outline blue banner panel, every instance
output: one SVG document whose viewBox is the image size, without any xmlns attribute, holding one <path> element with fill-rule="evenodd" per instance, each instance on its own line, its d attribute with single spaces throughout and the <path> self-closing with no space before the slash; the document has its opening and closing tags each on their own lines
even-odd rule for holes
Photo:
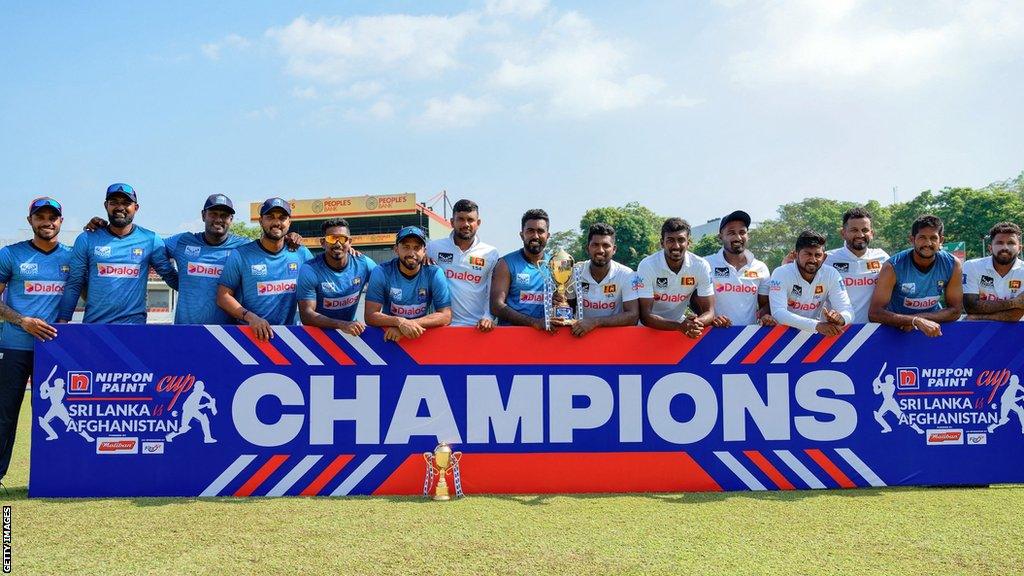
<svg viewBox="0 0 1024 576">
<path fill-rule="evenodd" d="M 33 497 L 235 496 L 421 494 L 424 488 L 424 453 L 443 440 L 463 452 L 460 482 L 466 493 L 554 493 L 810 489 L 900 485 L 946 485 L 1024 482 L 1024 391 L 1018 378 L 1024 358 L 1024 326 L 1018 323 L 960 323 L 946 326 L 940 339 L 874 325 L 854 325 L 834 339 L 781 327 L 710 328 L 699 340 L 643 328 L 600 329 L 578 339 L 565 330 L 553 335 L 526 328 L 503 328 L 483 335 L 470 328 L 434 329 L 420 339 L 391 343 L 373 328 L 359 337 L 307 327 L 276 327 L 272 341 L 258 342 L 246 327 L 62 325 L 58 339 L 36 346 L 32 402 L 34 415 L 29 494 Z"/>
</svg>

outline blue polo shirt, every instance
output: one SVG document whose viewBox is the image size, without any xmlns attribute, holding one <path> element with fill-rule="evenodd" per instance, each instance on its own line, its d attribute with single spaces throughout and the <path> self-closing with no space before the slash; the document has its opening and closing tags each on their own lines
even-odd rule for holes
<svg viewBox="0 0 1024 576">
<path fill-rule="evenodd" d="M 108 228 L 80 234 L 75 242 L 70 265 L 71 269 L 60 305 L 58 320 L 71 319 L 83 288 L 87 288 L 84 323 L 144 324 L 146 320 L 146 300 L 149 267 L 153 268 L 171 288 L 178 290 L 178 275 L 168 258 L 162 239 L 152 231 L 135 225 L 129 233 L 122 237 L 112 234 Z"/>
<path fill-rule="evenodd" d="M 38 318 L 52 324 L 57 318 L 59 305 L 70 271 L 71 247 L 59 243 L 52 251 L 44 252 L 28 240 L 0 248 L 0 283 L 5 284 L 4 298 L 8 306 L 23 315 Z M 0 326 L 0 348 L 31 351 L 36 339 L 17 325 L 4 321 Z"/>
<path fill-rule="evenodd" d="M 316 312 L 330 318 L 345 321 L 353 321 L 361 292 L 368 284 L 371 273 L 378 265 L 363 254 L 357 257 L 350 255 L 345 267 L 340 270 L 332 269 L 321 254 L 300 269 L 297 300 L 314 300 L 316 304 Z"/>
<path fill-rule="evenodd" d="M 169 258 L 175 262 L 179 276 L 179 294 L 174 320 L 175 324 L 195 324 L 212 325 L 233 324 L 233 319 L 216 304 L 216 297 L 218 282 L 228 258 L 235 249 L 251 240 L 230 233 L 220 245 L 211 245 L 206 242 L 204 234 L 188 232 L 171 236 L 165 240 L 165 247 Z"/>
<path fill-rule="evenodd" d="M 534 318 L 544 318 L 545 287 L 549 273 L 547 269 L 547 253 L 544 254 L 542 260 L 535 264 L 526 260 L 521 249 L 502 256 L 508 267 L 510 282 L 506 298 L 506 305 L 513 310 Z M 499 325 L 509 325 L 505 322 L 499 321 Z"/>
<path fill-rule="evenodd" d="M 451 306 L 451 298 L 447 281 L 441 268 L 433 265 L 423 265 L 414 277 L 410 278 L 401 273 L 398 259 L 394 258 L 374 269 L 371 274 L 366 297 L 366 301 L 382 304 L 382 312 L 389 315 L 413 319 L 429 315 L 432 306 L 434 312 Z"/>
<path fill-rule="evenodd" d="M 273 325 L 295 325 L 297 311 L 296 290 L 299 271 L 305 262 L 313 258 L 312 254 L 304 245 L 294 252 L 283 248 L 277 253 L 268 252 L 258 240 L 239 246 L 228 258 L 217 284 L 233 289 L 235 298 L 247 309 L 263 318 Z"/>
</svg>

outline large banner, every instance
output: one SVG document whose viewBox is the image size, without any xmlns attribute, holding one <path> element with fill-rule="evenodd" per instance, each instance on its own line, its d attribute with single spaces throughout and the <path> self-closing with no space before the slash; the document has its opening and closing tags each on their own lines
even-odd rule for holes
<svg viewBox="0 0 1024 576">
<path fill-rule="evenodd" d="M 937 340 L 872 324 L 852 326 L 836 339 L 782 327 L 710 329 L 699 340 L 643 328 L 600 329 L 578 339 L 564 329 L 553 335 L 526 328 L 500 328 L 487 335 L 461 328 L 435 329 L 418 340 L 390 343 L 372 328 L 359 338 L 313 328 L 277 326 L 273 340 L 259 343 L 245 327 L 62 325 L 58 339 L 37 346 L 32 399 L 34 417 L 29 492 L 31 497 L 422 494 L 425 468 L 423 453 L 444 440 L 463 452 L 461 475 L 465 493 L 547 493 L 812 489 L 899 485 L 943 485 L 1024 482 L 1024 392 L 1019 377 L 1024 359 L 1024 326 L 1017 323 L 961 323 L 946 326 Z"/>
</svg>

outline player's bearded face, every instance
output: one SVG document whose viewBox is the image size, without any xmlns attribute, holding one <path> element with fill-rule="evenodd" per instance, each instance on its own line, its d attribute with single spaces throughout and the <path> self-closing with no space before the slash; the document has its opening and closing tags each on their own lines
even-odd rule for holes
<svg viewBox="0 0 1024 576">
<path fill-rule="evenodd" d="M 43 240 L 48 241 L 54 239 L 59 233 L 63 219 L 58 215 L 56 211 L 48 208 L 44 208 L 38 210 L 27 218 L 35 236 Z"/>
<path fill-rule="evenodd" d="M 122 228 L 131 224 L 138 208 L 138 204 L 132 201 L 126 196 L 120 195 L 116 195 L 105 201 L 105 206 L 110 224 L 115 227 Z"/>
<path fill-rule="evenodd" d="M 941 248 L 943 238 L 939 231 L 934 228 L 921 228 L 916 235 L 911 237 L 911 241 L 916 255 L 923 260 L 929 260 L 935 257 L 936 252 Z"/>
<path fill-rule="evenodd" d="M 423 242 L 417 238 L 405 238 L 394 248 L 402 268 L 411 272 L 418 269 L 426 255 L 425 246 Z"/>
<path fill-rule="evenodd" d="M 849 247 L 855 250 L 865 250 L 873 239 L 873 232 L 870 219 L 866 218 L 850 218 L 840 233 Z"/>
<path fill-rule="evenodd" d="M 588 255 L 592 264 L 598 267 L 603 267 L 607 265 L 614 256 L 616 247 L 611 236 L 593 236 L 588 244 Z"/>
<path fill-rule="evenodd" d="M 720 232 L 719 237 L 724 250 L 729 253 L 736 255 L 742 254 L 746 249 L 748 238 L 748 231 L 742 222 L 731 222 Z"/>
<path fill-rule="evenodd" d="M 1020 242 L 1018 237 L 1014 234 L 996 234 L 992 240 L 990 250 L 996 262 L 1001 265 L 1011 264 L 1016 259 L 1020 252 Z"/>
<path fill-rule="evenodd" d="M 233 218 L 231 213 L 223 210 L 215 209 L 208 209 L 202 213 L 206 233 L 211 236 L 218 237 L 226 235 L 231 225 Z"/>
<path fill-rule="evenodd" d="M 475 236 L 480 224 L 480 221 L 477 212 L 456 212 L 451 220 L 457 238 L 464 240 L 472 240 Z"/>
<path fill-rule="evenodd" d="M 541 219 L 535 220 L 528 220 L 525 224 L 520 234 L 523 241 L 524 249 L 529 253 L 533 255 L 537 255 L 542 253 L 549 238 L 549 234 L 546 221 Z"/>
<path fill-rule="evenodd" d="M 275 241 L 283 239 L 287 233 L 290 225 L 290 218 L 281 210 L 275 209 L 260 217 L 260 223 L 264 236 Z"/>
<path fill-rule="evenodd" d="M 678 231 L 676 232 L 666 233 L 661 240 L 661 244 L 668 261 L 679 263 L 684 260 L 686 251 L 690 245 L 689 233 L 685 231 Z"/>
<path fill-rule="evenodd" d="M 816 246 L 814 247 L 804 248 L 799 251 L 797 257 L 797 264 L 801 271 L 806 274 L 811 275 L 815 274 L 820 267 L 824 259 L 824 252 L 822 248 Z"/>
</svg>

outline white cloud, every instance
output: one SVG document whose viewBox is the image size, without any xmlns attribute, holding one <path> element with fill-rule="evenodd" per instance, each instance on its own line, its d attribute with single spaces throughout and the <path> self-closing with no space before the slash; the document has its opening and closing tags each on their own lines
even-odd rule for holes
<svg viewBox="0 0 1024 576">
<path fill-rule="evenodd" d="M 276 107 L 272 106 L 267 106 L 265 107 L 245 112 L 245 117 L 252 120 L 274 120 L 278 114 Z"/>
<path fill-rule="evenodd" d="M 678 95 L 678 96 L 662 99 L 661 103 L 666 106 L 672 108 L 689 108 L 697 106 L 703 103 L 703 99 L 691 97 L 686 95 Z"/>
<path fill-rule="evenodd" d="M 395 114 L 395 108 L 389 101 L 381 100 L 372 104 L 368 111 L 371 117 L 381 120 L 384 120 L 393 118 Z"/>
<path fill-rule="evenodd" d="M 340 98 L 350 98 L 364 100 L 380 94 L 383 90 L 383 86 L 380 82 L 374 81 L 362 81 L 356 82 L 345 88 L 337 91 L 335 95 Z"/>
<path fill-rule="evenodd" d="M 499 110 L 500 106 L 489 97 L 473 98 L 460 94 L 456 94 L 446 99 L 432 98 L 426 101 L 425 110 L 420 120 L 422 124 L 438 127 L 463 127 L 475 125 L 485 116 Z"/>
<path fill-rule="evenodd" d="M 574 12 L 570 12 L 563 15 L 545 28 L 538 38 L 526 38 L 516 45 L 500 47 L 506 57 L 490 78 L 493 85 L 500 88 L 537 93 L 544 97 L 553 111 L 574 116 L 586 116 L 594 113 L 641 106 L 664 87 L 664 81 L 647 74 L 627 74 L 628 53 L 625 47 L 604 37 L 597 32 L 589 20 Z"/>
<path fill-rule="evenodd" d="M 1001 56 L 1008 42 L 1017 42 L 1024 31 L 1024 5 L 997 3 L 992 0 L 973 0 L 930 4 L 928 11 L 916 6 L 868 0 L 832 0 L 823 3 L 811 0 L 783 3 L 759 1 L 735 3 L 735 8 L 743 11 L 738 24 L 754 42 L 731 58 L 732 78 L 741 83 L 801 82 L 826 86 L 870 83 L 897 87 L 914 86 L 936 78 L 956 75 L 989 58 Z"/>
<path fill-rule="evenodd" d="M 299 99 L 308 100 L 312 100 L 317 98 L 319 94 L 316 88 L 312 86 L 309 86 L 301 88 L 297 87 L 293 88 L 292 93 L 293 96 Z"/>
<path fill-rule="evenodd" d="M 243 50 L 251 46 L 251 42 L 243 36 L 233 33 L 216 42 L 208 43 L 201 46 L 202 51 L 206 57 L 212 60 L 219 60 L 223 50 L 228 49 Z"/>
<path fill-rule="evenodd" d="M 413 76 L 424 77 L 455 67 L 458 63 L 457 53 L 461 43 L 476 25 L 477 17 L 467 12 L 452 17 L 434 16 L 389 15 L 366 17 L 309 19 L 304 16 L 294 19 L 288 26 L 268 30 L 267 35 L 276 42 L 281 53 L 288 59 L 288 72 L 296 76 L 329 83 L 341 83 L 351 78 L 396 71 Z"/>
<path fill-rule="evenodd" d="M 486 5 L 486 12 L 491 15 L 500 16 L 505 16 L 509 15 L 526 18 L 531 18 L 536 16 L 548 8 L 548 0 L 487 0 Z"/>
</svg>

